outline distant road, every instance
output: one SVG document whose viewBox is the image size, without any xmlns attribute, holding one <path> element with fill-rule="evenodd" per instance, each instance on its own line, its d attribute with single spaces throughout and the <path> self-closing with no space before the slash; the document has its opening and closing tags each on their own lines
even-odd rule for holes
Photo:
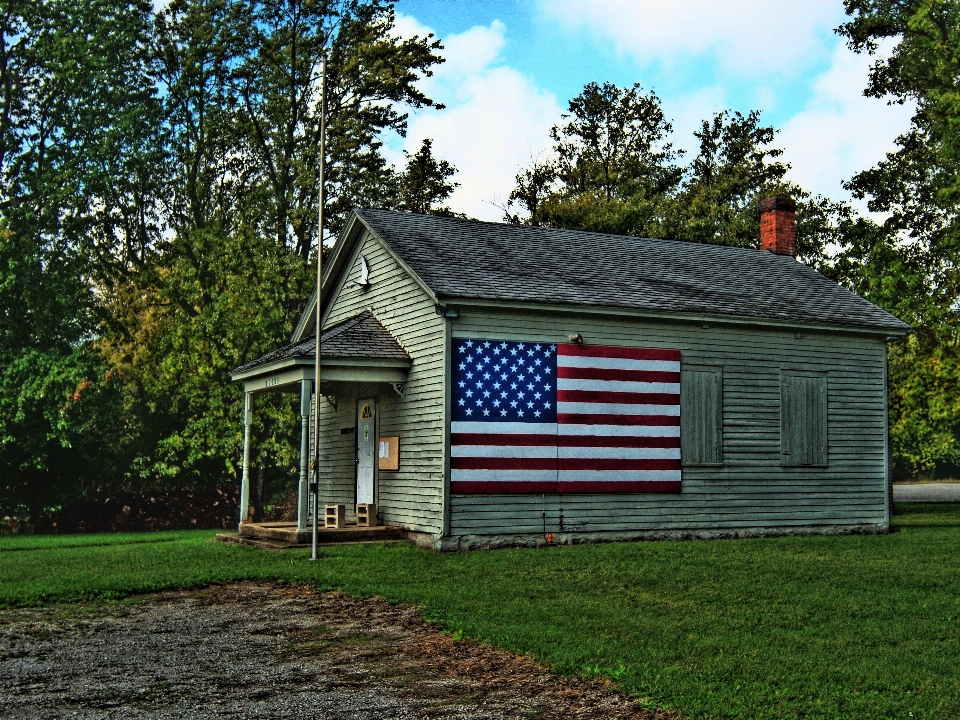
<svg viewBox="0 0 960 720">
<path fill-rule="evenodd" d="M 894 501 L 905 502 L 960 502 L 960 482 L 952 483 L 929 483 L 902 485 L 893 485 L 893 491 Z"/>
</svg>

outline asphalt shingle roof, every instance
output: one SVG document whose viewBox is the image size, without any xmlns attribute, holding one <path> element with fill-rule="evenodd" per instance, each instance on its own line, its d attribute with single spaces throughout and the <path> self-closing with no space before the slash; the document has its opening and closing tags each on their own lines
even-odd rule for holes
<svg viewBox="0 0 960 720">
<path fill-rule="evenodd" d="M 373 315 L 369 310 L 363 312 L 328 328 L 322 332 L 322 357 L 327 358 L 343 358 L 394 359 L 409 360 L 410 356 L 393 336 Z M 281 360 L 293 358 L 314 360 L 316 352 L 316 337 L 313 335 L 301 341 L 285 345 L 272 352 L 234 369 L 234 373 L 245 371 Z"/>
<path fill-rule="evenodd" d="M 791 257 L 750 249 L 429 216 L 390 211 L 365 209 L 355 211 L 439 297 L 481 299 L 631 308 L 673 314 L 720 315 L 865 328 L 902 333 L 910 326 Z"/>
</svg>

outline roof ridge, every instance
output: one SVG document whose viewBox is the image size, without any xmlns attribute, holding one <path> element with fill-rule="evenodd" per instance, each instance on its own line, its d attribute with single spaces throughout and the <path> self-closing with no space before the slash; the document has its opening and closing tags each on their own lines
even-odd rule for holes
<svg viewBox="0 0 960 720">
<path fill-rule="evenodd" d="M 542 225 L 526 225 L 519 223 L 473 219 L 442 215 L 430 215 L 380 208 L 354 208 L 357 213 L 369 212 L 423 218 L 439 222 L 445 222 L 475 226 L 481 225 L 514 229 L 524 232 L 565 233 L 575 235 L 676 244 L 695 247 L 716 248 L 725 251 L 740 251 L 752 253 L 759 250 L 759 237 L 756 248 L 716 243 L 647 236 L 631 235 L 565 228 L 558 228 Z M 769 254 L 777 258 L 785 257 L 769 251 Z"/>
</svg>

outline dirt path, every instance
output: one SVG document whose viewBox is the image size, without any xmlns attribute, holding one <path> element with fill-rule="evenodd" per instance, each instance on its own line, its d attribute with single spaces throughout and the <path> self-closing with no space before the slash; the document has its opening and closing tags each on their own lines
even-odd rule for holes
<svg viewBox="0 0 960 720">
<path fill-rule="evenodd" d="M 468 641 L 455 641 L 423 622 L 416 608 L 391 605 L 377 599 L 358 601 L 337 593 L 320 594 L 306 588 L 244 583 L 192 592 L 164 593 L 121 604 L 0 612 L 0 718 L 274 718 L 281 719 L 468 718 L 674 718 L 664 713 L 645 714 L 633 700 L 607 684 L 555 677 L 526 659 Z"/>
</svg>

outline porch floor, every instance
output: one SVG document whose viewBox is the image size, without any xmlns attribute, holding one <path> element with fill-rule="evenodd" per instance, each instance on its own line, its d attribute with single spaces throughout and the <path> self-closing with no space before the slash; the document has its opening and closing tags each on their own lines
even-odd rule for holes
<svg viewBox="0 0 960 720">
<path fill-rule="evenodd" d="M 298 531 L 296 522 L 268 522 L 264 523 L 241 523 L 239 533 L 223 533 L 216 536 L 216 541 L 247 545 L 270 549 L 280 549 L 311 546 L 312 540 L 312 529 L 308 526 L 308 530 Z M 347 524 L 345 528 L 333 529 L 326 528 L 321 524 L 318 530 L 318 544 L 335 544 L 397 540 L 407 540 L 407 534 L 402 528 L 394 526 L 361 527 L 354 524 Z"/>
</svg>

